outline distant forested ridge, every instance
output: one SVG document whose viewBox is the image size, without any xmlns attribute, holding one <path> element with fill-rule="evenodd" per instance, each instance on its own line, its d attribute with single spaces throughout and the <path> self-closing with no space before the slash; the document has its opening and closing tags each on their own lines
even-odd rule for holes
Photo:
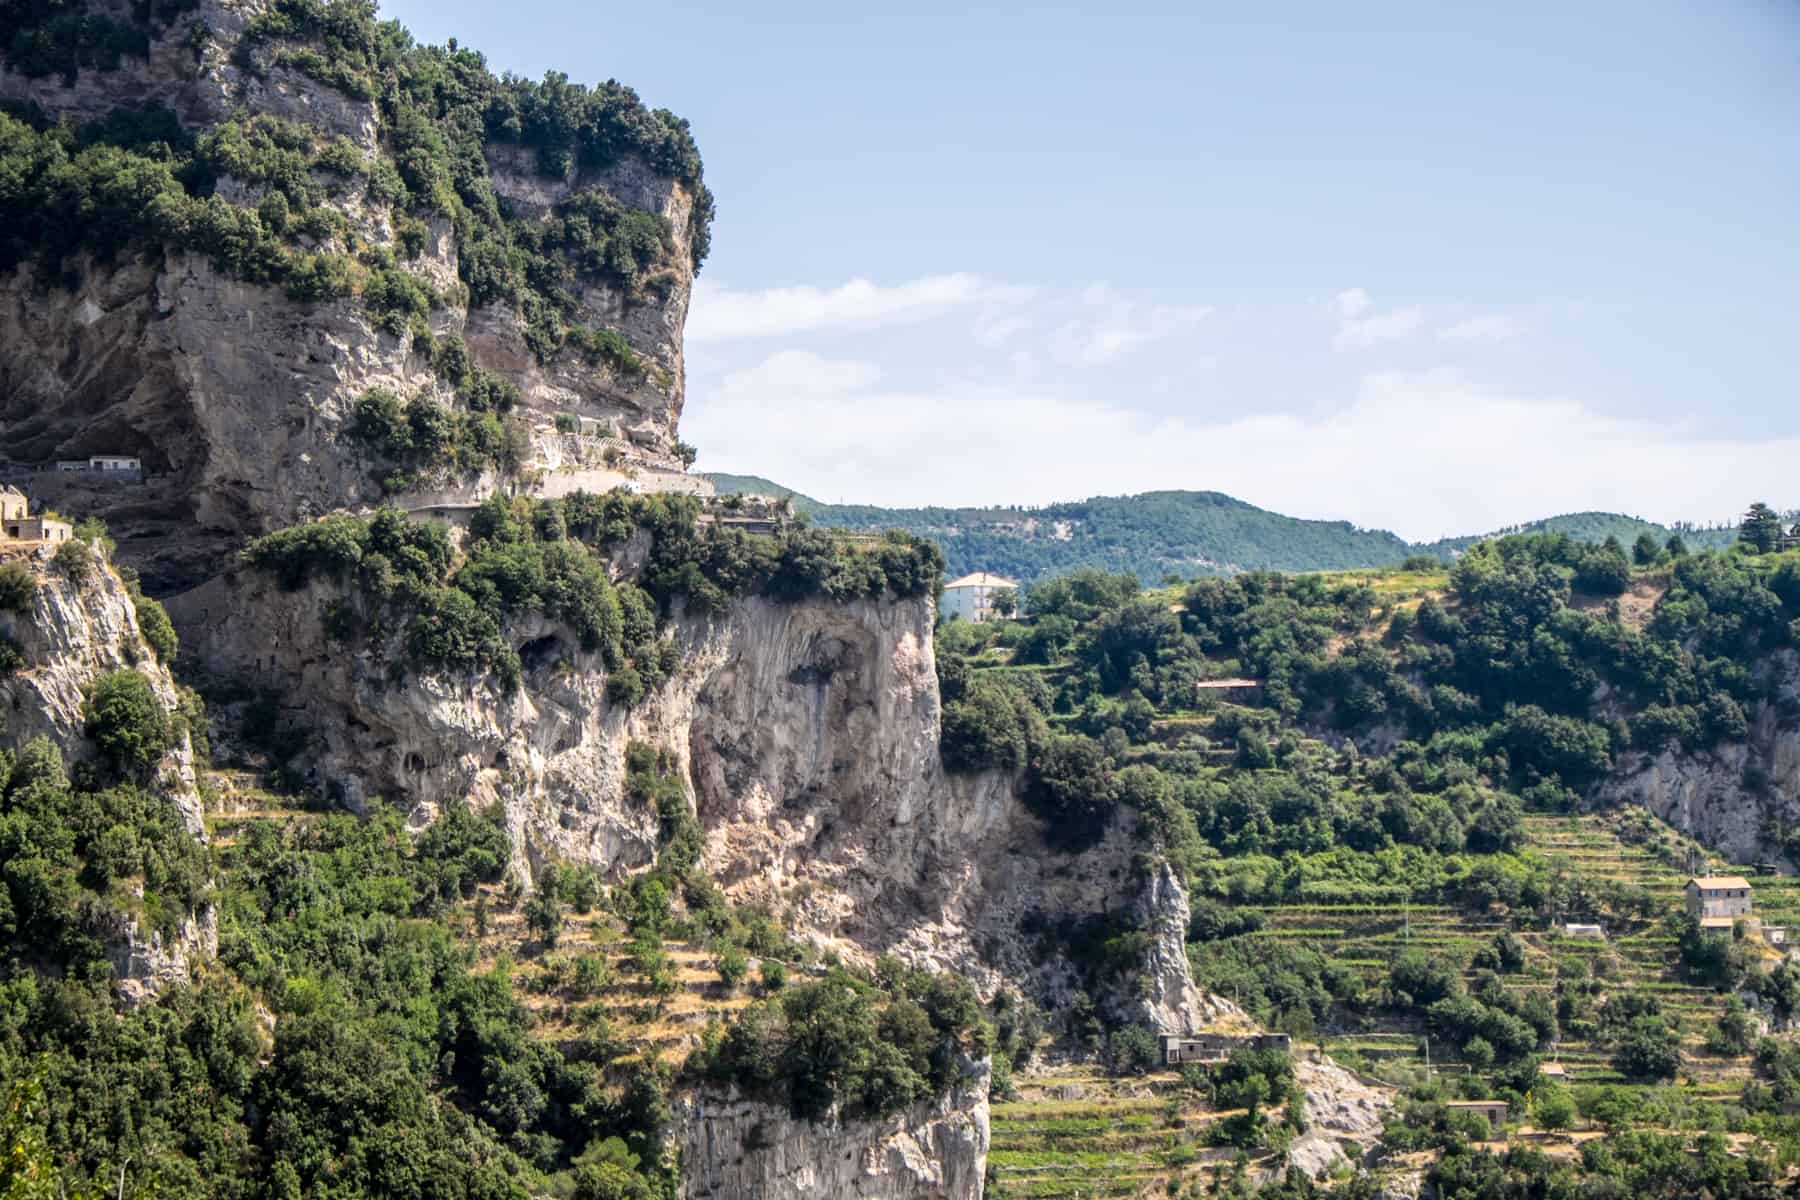
<svg viewBox="0 0 1800 1200">
<path fill-rule="evenodd" d="M 1690 549 L 1720 549 L 1733 541 L 1736 526 L 1668 527 L 1625 515 L 1589 512 L 1554 517 L 1484 534 L 1413 544 L 1388 531 L 1360 529 L 1348 522 L 1299 519 L 1264 510 L 1218 492 L 1164 491 L 1061 503 L 1042 507 L 904 508 L 824 503 L 756 475 L 708 474 L 720 492 L 784 496 L 816 524 L 852 529 L 898 529 L 936 541 L 943 551 L 949 578 L 984 569 L 1029 582 L 1086 567 L 1133 574 L 1144 582 L 1261 570 L 1303 571 L 1393 566 L 1421 553 L 1448 562 L 1485 537 L 1514 533 L 1562 533 L 1577 541 L 1601 543 L 1612 537 L 1627 548 L 1645 533 L 1660 543 L 1679 535 Z"/>
</svg>

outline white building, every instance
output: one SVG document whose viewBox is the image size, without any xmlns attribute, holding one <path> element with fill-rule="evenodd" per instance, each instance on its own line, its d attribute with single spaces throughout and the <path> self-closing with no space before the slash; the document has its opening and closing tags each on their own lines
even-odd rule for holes
<svg viewBox="0 0 1800 1200">
<path fill-rule="evenodd" d="M 89 457 L 89 470 L 100 472 L 127 471 L 132 472 L 141 472 L 142 468 L 141 458 L 133 456 L 98 455 Z"/>
<path fill-rule="evenodd" d="M 1017 593 L 1019 585 L 1014 581 L 985 572 L 976 572 L 947 583 L 944 587 L 940 610 L 943 617 L 957 616 L 967 621 L 978 622 L 986 620 L 991 612 L 995 598 L 1002 592 Z"/>
</svg>

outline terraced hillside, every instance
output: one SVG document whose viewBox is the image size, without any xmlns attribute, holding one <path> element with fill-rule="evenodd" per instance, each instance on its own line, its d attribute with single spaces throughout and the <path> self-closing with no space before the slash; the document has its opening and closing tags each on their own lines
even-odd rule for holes
<svg viewBox="0 0 1800 1200">
<path fill-rule="evenodd" d="M 1606 989 L 1656 997 L 1665 1012 L 1680 1020 L 1689 1072 L 1700 1080 L 1735 1079 L 1740 1087 L 1749 1070 L 1745 1059 L 1721 1059 L 1705 1052 L 1705 1036 L 1725 1006 L 1718 989 L 1682 982 L 1677 944 L 1662 918 L 1681 909 L 1688 864 L 1715 873 L 1748 871 L 1719 861 L 1647 813 L 1627 810 L 1579 815 L 1527 814 L 1528 848 L 1556 871 L 1585 886 L 1586 903 L 1563 914 L 1564 922 L 1602 925 L 1605 938 L 1573 934 L 1496 909 L 1484 913 L 1442 904 L 1298 904 L 1261 908 L 1266 924 L 1254 937 L 1311 948 L 1358 972 L 1371 990 L 1383 984 L 1395 955 L 1408 948 L 1466 965 L 1501 932 L 1514 932 L 1527 954 L 1517 987 L 1554 994 L 1560 980 L 1598 979 Z M 1327 1035 L 1325 1046 L 1339 1060 L 1366 1064 L 1371 1068 L 1424 1066 L 1428 1051 L 1437 1070 L 1463 1071 L 1454 1046 L 1430 1045 L 1425 1031 L 1375 1019 L 1367 1029 Z M 1585 1040 L 1565 1038 L 1548 1050 L 1546 1061 L 1563 1064 L 1572 1083 L 1620 1083 L 1605 1049 Z M 1773 921 L 1784 920 L 1797 895 L 1792 881 L 1771 877 L 1758 880 L 1758 906 Z M 1780 953 L 1759 946 L 1758 957 L 1772 964 Z M 1465 966 L 1464 981 L 1473 985 L 1481 972 Z"/>
<path fill-rule="evenodd" d="M 1097 1200 L 1175 1190 L 1173 1181 L 1232 1174 L 1240 1151 L 1212 1143 L 1212 1131 L 1233 1112 L 1211 1110 L 1174 1070 L 1125 1079 L 1114 1077 L 1098 1065 L 1062 1065 L 1020 1079 L 1017 1098 L 992 1105 L 992 1146 L 989 1159 L 990 1197 L 1006 1200 Z M 1240 1169 L 1255 1170 L 1273 1163 L 1276 1155 L 1264 1150 L 1247 1159 Z"/>
</svg>

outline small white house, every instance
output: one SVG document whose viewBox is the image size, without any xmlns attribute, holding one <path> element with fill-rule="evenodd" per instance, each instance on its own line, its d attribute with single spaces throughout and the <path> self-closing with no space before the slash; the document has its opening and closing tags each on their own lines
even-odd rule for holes
<svg viewBox="0 0 1800 1200">
<path fill-rule="evenodd" d="M 89 457 L 88 464 L 90 470 L 100 472 L 141 472 L 142 468 L 141 458 L 133 456 L 98 455 Z"/>
<path fill-rule="evenodd" d="M 947 583 L 944 587 L 940 613 L 946 618 L 954 616 L 973 622 L 985 621 L 991 615 L 995 598 L 1003 592 L 1017 593 L 1019 585 L 1014 581 L 986 572 L 976 572 Z"/>
<path fill-rule="evenodd" d="M 1566 936 L 1597 940 L 1605 940 L 1606 935 L 1603 927 L 1599 924 L 1570 922 L 1564 924 L 1564 932 Z"/>
</svg>

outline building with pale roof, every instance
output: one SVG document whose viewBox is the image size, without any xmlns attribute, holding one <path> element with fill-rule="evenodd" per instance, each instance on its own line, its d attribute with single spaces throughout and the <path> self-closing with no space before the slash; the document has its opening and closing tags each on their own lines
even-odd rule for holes
<svg viewBox="0 0 1800 1200">
<path fill-rule="evenodd" d="M 994 601 L 1002 592 L 1016 593 L 1019 586 L 1017 582 L 988 572 L 974 572 L 945 584 L 940 609 L 943 617 L 957 616 L 973 622 L 985 621 L 992 614 Z"/>
<path fill-rule="evenodd" d="M 1723 920 L 1723 927 L 1728 927 L 1735 918 L 1750 916 L 1753 905 L 1752 890 L 1748 880 L 1741 876 L 1696 876 L 1689 879 L 1685 887 L 1687 911 L 1706 925 L 1709 920 L 1716 923 Z"/>
<path fill-rule="evenodd" d="M 44 516 L 29 516 L 29 505 L 24 495 L 13 487 L 0 488 L 0 532 L 6 540 L 55 544 L 71 540 L 73 527 L 67 522 Z"/>
</svg>

